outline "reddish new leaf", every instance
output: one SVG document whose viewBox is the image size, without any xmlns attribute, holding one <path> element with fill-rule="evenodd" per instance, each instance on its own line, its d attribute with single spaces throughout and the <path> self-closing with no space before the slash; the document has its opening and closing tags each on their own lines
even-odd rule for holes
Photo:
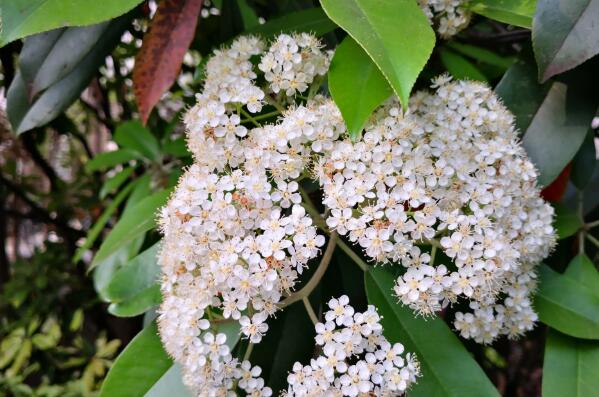
<svg viewBox="0 0 599 397">
<path fill-rule="evenodd" d="M 168 90 L 178 76 L 184 55 L 193 39 L 199 15 L 203 0 L 162 0 L 159 4 L 149 30 L 144 36 L 142 46 L 137 56 L 133 73 L 134 90 L 141 119 L 145 125 L 151 111 L 164 92 Z"/>
<path fill-rule="evenodd" d="M 572 167 L 570 162 L 562 171 L 559 175 L 551 184 L 546 187 L 541 191 L 541 195 L 545 200 L 553 202 L 557 202 L 561 201 L 567 187 Z"/>
</svg>

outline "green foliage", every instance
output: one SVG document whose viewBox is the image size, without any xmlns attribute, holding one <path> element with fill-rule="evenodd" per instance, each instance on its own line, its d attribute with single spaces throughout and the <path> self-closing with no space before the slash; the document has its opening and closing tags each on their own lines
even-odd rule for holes
<svg viewBox="0 0 599 397">
<path fill-rule="evenodd" d="M 599 27 L 596 22 L 599 11 L 599 2 L 592 0 L 539 0 L 532 28 L 532 40 L 539 73 L 539 79 L 544 82 L 551 77 L 576 67 L 599 53 Z"/>
<path fill-rule="evenodd" d="M 405 110 L 407 106 L 409 95 L 416 80 L 431 54 L 435 43 L 434 33 L 426 18 L 415 2 L 408 0 L 386 0 L 382 1 L 364 0 L 323 0 L 321 4 L 329 17 L 346 31 L 368 54 L 379 68 L 399 98 Z M 403 22 L 397 24 L 398 19 Z"/>
<path fill-rule="evenodd" d="M 492 19 L 509 24 L 526 28 L 531 28 L 537 0 L 474 0 L 469 3 L 469 9 L 474 12 Z"/>
<path fill-rule="evenodd" d="M 52 0 L 4 0 L 1 6 L 2 28 L 0 32 L 0 48 L 10 42 L 33 34 L 67 26 L 77 26 L 90 25 L 117 17 L 125 13 L 141 2 L 141 0 L 108 0 L 96 3 L 83 0 L 70 1 Z"/>
<path fill-rule="evenodd" d="M 354 140 L 358 138 L 367 120 L 372 113 L 383 101 L 391 96 L 392 91 L 384 77 L 366 53 L 349 35 L 337 48 L 328 73 L 329 89 L 342 114 L 350 135 Z"/>
<path fill-rule="evenodd" d="M 440 318 L 429 319 L 417 318 L 409 308 L 399 306 L 391 293 L 395 278 L 393 272 L 387 269 L 380 267 L 370 269 L 365 276 L 366 289 L 370 303 L 376 306 L 383 318 L 382 323 L 385 335 L 390 342 L 400 342 L 405 345 L 407 350 L 415 352 L 421 364 L 422 376 L 414 387 L 409 391 L 409 396 L 498 396 L 497 391 L 481 369 L 451 330 Z"/>
</svg>

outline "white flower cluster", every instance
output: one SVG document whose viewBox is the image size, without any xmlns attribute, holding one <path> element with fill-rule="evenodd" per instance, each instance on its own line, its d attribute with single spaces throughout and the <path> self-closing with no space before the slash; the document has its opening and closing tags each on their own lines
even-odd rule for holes
<svg viewBox="0 0 599 397">
<path fill-rule="evenodd" d="M 440 36 L 444 38 L 449 38 L 465 28 L 469 24 L 471 16 L 470 12 L 466 9 L 464 0 L 417 0 L 420 6 L 429 20 L 435 27 Z"/>
<path fill-rule="evenodd" d="M 252 395 L 270 395 L 270 390 L 258 376 L 259 370 L 249 368 L 250 364 L 232 358 L 224 334 L 217 334 L 217 321 L 238 321 L 243 335 L 252 343 L 258 343 L 268 328 L 265 320 L 277 310 L 277 303 L 294 288 L 298 276 L 310 260 L 318 255 L 326 239 L 317 232 L 302 206 L 296 179 L 301 176 L 310 155 L 307 136 L 316 135 L 315 131 L 303 129 L 300 116 L 289 116 L 281 124 L 248 130 L 243 124 L 263 108 L 263 100 L 272 87 L 260 88 L 255 83 L 257 77 L 249 58 L 263 53 L 264 43 L 254 37 L 242 37 L 234 42 L 230 48 L 218 50 L 207 64 L 205 90 L 197 96 L 197 105 L 188 112 L 185 119 L 189 146 L 196 161 L 185 172 L 167 205 L 162 211 L 160 223 L 165 238 L 159 259 L 163 274 L 162 290 L 164 297 L 159 319 L 160 331 L 166 350 L 183 365 L 185 383 L 201 395 L 221 395 L 221 390 L 234 390 L 234 385 Z M 276 48 L 283 50 L 280 36 L 265 56 L 281 57 Z M 315 45 L 310 50 L 314 57 L 327 58 Z M 303 35 L 302 48 L 309 42 L 318 42 Z M 303 92 L 308 86 L 295 88 Z"/>
<path fill-rule="evenodd" d="M 372 115 L 359 142 L 350 141 L 338 107 L 310 86 L 318 75 L 325 74 L 330 57 L 312 35 L 280 35 L 269 48 L 258 37 L 240 37 L 228 48 L 219 49 L 207 63 L 205 88 L 185 117 L 189 147 L 194 157 L 159 220 L 165 237 L 160 257 L 164 300 L 159 315 L 160 333 L 167 351 L 183 365 L 185 383 L 202 395 L 218 395 L 238 388 L 253 395 L 270 395 L 257 369 L 232 357 L 217 324 L 226 321 L 238 321 L 243 337 L 257 344 L 268 329 L 265 319 L 274 314 L 282 297 L 290 294 L 307 263 L 318 256 L 325 242 L 304 209 L 299 188 L 300 179 L 312 176 L 319 181 L 328 215 L 326 225 L 362 248 L 366 256 L 377 262 L 397 262 L 406 269 L 394 288 L 401 302 L 423 314 L 431 314 L 460 299 L 468 299 L 472 313 L 456 313 L 455 326 L 463 336 L 484 343 L 504 334 L 514 337 L 531 328 L 536 318 L 529 295 L 535 286 L 535 265 L 548 254 L 555 241 L 552 208 L 539 198 L 535 170 L 519 144 L 511 115 L 487 86 L 474 82 L 453 82 L 444 76 L 436 79 L 433 93 L 414 93 L 408 112 L 402 112 L 396 98 L 391 98 Z M 338 386 L 345 386 L 348 394 L 361 390 L 362 367 L 340 375 Z M 373 388 L 382 387 L 382 379 L 369 377 Z M 277 123 L 259 123 L 278 115 Z M 307 93 L 295 105 L 296 93 Z"/>
<path fill-rule="evenodd" d="M 408 352 L 403 358 L 404 347 L 400 343 L 390 344 L 383 335 L 380 318 L 374 306 L 369 306 L 365 312 L 356 312 L 349 304 L 349 298 L 345 295 L 337 299 L 331 299 L 328 304 L 330 310 L 325 313 L 325 323 L 317 323 L 315 327 L 317 334 L 315 338 L 316 344 L 322 349 L 322 355 L 312 360 L 310 364 L 305 366 L 298 362 L 294 363 L 293 370 L 288 377 L 289 388 L 287 392 L 289 396 L 307 397 L 332 396 L 402 396 L 419 375 L 419 364 L 414 355 Z"/>
<path fill-rule="evenodd" d="M 321 51 L 321 44 L 317 38 L 310 34 L 303 33 L 292 35 L 281 34 L 262 58 L 258 67 L 264 74 L 265 79 L 270 83 L 271 90 L 276 94 L 282 91 L 288 96 L 305 91 L 317 75 L 323 75 L 327 73 L 330 55 Z"/>
<path fill-rule="evenodd" d="M 547 256 L 556 241 L 552 225 L 553 209 L 540 198 L 536 180 L 536 172 L 519 143 L 512 116 L 488 87 L 476 82 L 452 81 L 443 75 L 435 83 L 436 93 L 417 92 L 411 100 L 409 113 L 403 115 L 396 100 L 392 100 L 379 109 L 360 141 L 338 140 L 327 154 L 321 157 L 316 168 L 324 190 L 324 203 L 332 212 L 326 224 L 363 248 L 367 256 L 378 262 L 398 262 L 407 270 L 397 281 L 395 291 L 402 302 L 423 314 L 432 314 L 460 297 L 469 298 L 474 314 L 457 314 L 455 326 L 465 336 L 481 342 L 489 342 L 499 335 L 517 336 L 532 327 L 536 317 L 531 305 L 530 295 L 535 285 L 534 266 Z"/>
</svg>

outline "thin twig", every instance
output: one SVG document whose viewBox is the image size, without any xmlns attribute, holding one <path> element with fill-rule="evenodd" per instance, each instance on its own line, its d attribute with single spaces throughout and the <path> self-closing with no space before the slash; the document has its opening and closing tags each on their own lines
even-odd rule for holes
<svg viewBox="0 0 599 397">
<path fill-rule="evenodd" d="M 316 325 L 319 321 L 317 316 L 309 301 L 308 297 L 304 296 L 302 299 L 308 315 L 310 318 L 313 324 Z"/>
<path fill-rule="evenodd" d="M 585 235 L 588 240 L 595 245 L 598 249 L 599 247 L 599 240 L 595 238 L 595 237 L 590 234 L 586 233 Z"/>
</svg>

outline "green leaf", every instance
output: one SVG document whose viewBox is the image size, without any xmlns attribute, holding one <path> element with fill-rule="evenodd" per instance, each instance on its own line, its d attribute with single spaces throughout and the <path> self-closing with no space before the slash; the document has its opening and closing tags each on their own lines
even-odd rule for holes
<svg viewBox="0 0 599 397">
<path fill-rule="evenodd" d="M 178 158 L 187 157 L 191 155 L 187 147 L 185 139 L 181 137 L 175 140 L 171 140 L 164 144 L 162 151 L 166 154 L 168 154 Z"/>
<path fill-rule="evenodd" d="M 573 280 L 588 288 L 596 294 L 599 295 L 599 273 L 590 259 L 584 254 L 580 254 L 572 259 L 567 268 L 564 275 Z"/>
<path fill-rule="evenodd" d="M 533 14 L 535 14 L 536 0 L 474 0 L 468 3 L 468 9 L 476 13 L 501 22 L 530 29 L 532 25 Z"/>
<path fill-rule="evenodd" d="M 108 308 L 109 313 L 119 317 L 133 317 L 144 313 L 151 308 L 160 304 L 162 300 L 160 285 L 154 284 L 148 288 L 129 298 L 123 301 L 110 304 Z"/>
<path fill-rule="evenodd" d="M 120 124 L 116 129 L 113 139 L 117 143 L 122 147 L 136 151 L 145 157 L 151 160 L 156 160 L 159 156 L 159 145 L 157 140 L 147 128 L 142 125 L 139 121 L 135 120 L 136 121 L 130 121 Z"/>
<path fill-rule="evenodd" d="M 394 280 L 393 269 L 380 266 L 369 270 L 365 276 L 366 289 L 369 302 L 377 307 L 382 317 L 381 322 L 384 328 L 384 334 L 391 343 L 400 342 L 405 346 L 407 351 L 415 352 L 421 366 L 422 374 L 417 383 L 407 394 L 412 397 L 425 396 L 475 396 L 479 397 L 488 396 L 499 396 L 499 394 L 480 367 L 441 318 L 425 319 L 416 316 L 410 309 L 399 304 L 392 294 Z"/>
<path fill-rule="evenodd" d="M 134 167 L 125 167 L 125 168 L 113 176 L 106 180 L 101 189 L 99 193 L 100 199 L 104 199 L 107 195 L 111 193 L 120 187 L 131 175 L 135 169 Z"/>
<path fill-rule="evenodd" d="M 93 24 L 114 18 L 127 12 L 141 2 L 141 0 L 105 0 L 98 2 L 91 2 L 87 0 L 4 0 L 1 9 L 2 28 L 0 32 L 0 47 L 17 39 L 41 32 L 66 26 L 81 26 Z"/>
<path fill-rule="evenodd" d="M 115 166 L 121 164 L 128 162 L 132 160 L 136 160 L 141 158 L 137 152 L 132 150 L 126 149 L 119 149 L 114 151 L 104 152 L 97 155 L 92 159 L 86 163 L 85 168 L 87 172 L 102 171 Z"/>
<path fill-rule="evenodd" d="M 546 265 L 541 265 L 539 273 L 539 287 L 535 297 L 535 308 L 542 322 L 559 331 L 571 336 L 587 339 L 599 339 L 599 295 L 575 278 L 558 274 Z"/>
<path fill-rule="evenodd" d="M 311 32 L 317 36 L 321 36 L 332 31 L 337 27 L 327 16 L 321 8 L 309 8 L 309 9 L 293 12 L 277 18 L 270 19 L 264 24 L 255 26 L 246 31 L 250 34 L 256 34 L 267 38 L 281 33 L 304 32 Z"/>
<path fill-rule="evenodd" d="M 510 67 L 517 60 L 513 57 L 507 57 L 501 56 L 492 51 L 477 46 L 451 41 L 447 43 L 447 47 L 448 47 L 464 55 L 481 62 L 484 63 L 495 66 L 504 70 Z"/>
<path fill-rule="evenodd" d="M 591 179 L 596 166 L 597 160 L 594 133 L 595 132 L 590 128 L 578 152 L 575 156 L 572 162 L 572 168 L 570 177 L 572 182 L 579 189 L 583 191 Z"/>
<path fill-rule="evenodd" d="M 389 82 L 399 98 L 403 108 L 407 108 L 410 92 L 419 74 L 431 55 L 435 42 L 435 35 L 426 17 L 414 0 L 321 0 L 321 5 L 329 17 L 346 31 L 359 43 L 373 60 Z"/>
<path fill-rule="evenodd" d="M 565 205 L 560 203 L 554 203 L 555 208 L 556 216 L 554 225 L 557 230 L 558 238 L 563 239 L 573 235 L 577 232 L 582 225 L 582 222 L 579 216 L 576 212 Z"/>
<path fill-rule="evenodd" d="M 16 75 L 7 93 L 7 113 L 14 131 L 18 134 L 43 125 L 54 119 L 76 100 L 96 72 L 99 66 L 105 62 L 105 57 L 114 47 L 120 38 L 122 32 L 129 24 L 131 15 L 126 15 L 109 23 L 105 33 L 99 38 L 92 50 L 88 52 L 70 72 L 50 86 L 32 101 L 26 84 L 20 71 Z M 37 59 L 34 64 L 42 64 Z M 32 56 L 40 56 L 39 53 Z M 92 29 L 92 26 L 85 29 Z"/>
<path fill-rule="evenodd" d="M 240 12 L 245 30 L 247 30 L 259 25 L 258 17 L 255 12 L 253 8 L 248 4 L 247 0 L 238 0 L 239 13 Z"/>
<path fill-rule="evenodd" d="M 160 268 L 157 262 L 157 257 L 160 246 L 160 242 L 158 242 L 135 257 L 116 272 L 107 287 L 106 292 L 107 297 L 113 302 L 118 302 L 125 301 L 134 297 L 141 292 L 156 285 L 159 279 L 160 273 Z"/>
<path fill-rule="evenodd" d="M 192 393 L 186 388 L 182 382 L 183 375 L 181 370 L 181 366 L 177 363 L 174 363 L 171 367 L 152 387 L 143 397 L 192 397 Z"/>
<path fill-rule="evenodd" d="M 144 396 L 172 365 L 172 361 L 163 348 L 158 334 L 157 325 L 153 323 L 144 329 L 131 341 L 117 358 L 103 383 L 100 393 L 100 397 L 131 397 Z"/>
<path fill-rule="evenodd" d="M 475 65 L 460 55 L 446 49 L 440 51 L 441 61 L 450 74 L 456 79 L 467 79 L 487 82 L 487 79 L 483 73 L 479 71 Z"/>
<path fill-rule="evenodd" d="M 106 238 L 96 254 L 90 268 L 94 267 L 99 263 L 106 259 L 113 253 L 123 246 L 151 229 L 155 226 L 156 211 L 165 204 L 172 189 L 165 189 L 143 199 L 128 211 L 126 211 Z"/>
<path fill-rule="evenodd" d="M 547 186 L 556 178 L 575 155 L 583 142 L 596 109 L 592 102 L 588 100 L 572 85 L 566 85 L 556 81 L 551 87 L 541 105 L 534 116 L 523 138 L 522 143 L 531 160 L 536 166 L 540 174 L 538 180 L 540 185 Z"/>
<path fill-rule="evenodd" d="M 597 22 L 599 14 L 599 2 L 595 0 L 539 0 L 532 27 L 532 41 L 538 66 L 539 80 L 544 81 L 555 75 L 562 73 L 579 65 L 599 53 L 599 26 Z"/>
<path fill-rule="evenodd" d="M 520 60 L 509 68 L 495 89 L 495 91 L 502 99 L 507 108 L 513 113 L 516 119 L 516 125 L 522 134 L 526 131 L 545 98 L 550 87 L 548 83 L 542 85 L 537 82 L 535 66 L 527 62 Z"/>
<path fill-rule="evenodd" d="M 543 397 L 588 397 L 595 396 L 599 387 L 599 378 L 597 374 L 599 370 L 599 341 L 591 341 L 574 338 L 550 329 L 547 334 L 543 366 L 542 393 Z"/>
<path fill-rule="evenodd" d="M 328 76 L 329 89 L 345 120 L 350 136 L 354 140 L 359 137 L 367 120 L 374 110 L 386 99 L 392 95 L 393 91 L 377 67 L 363 50 L 349 35 L 337 48 L 329 69 Z"/>
</svg>

